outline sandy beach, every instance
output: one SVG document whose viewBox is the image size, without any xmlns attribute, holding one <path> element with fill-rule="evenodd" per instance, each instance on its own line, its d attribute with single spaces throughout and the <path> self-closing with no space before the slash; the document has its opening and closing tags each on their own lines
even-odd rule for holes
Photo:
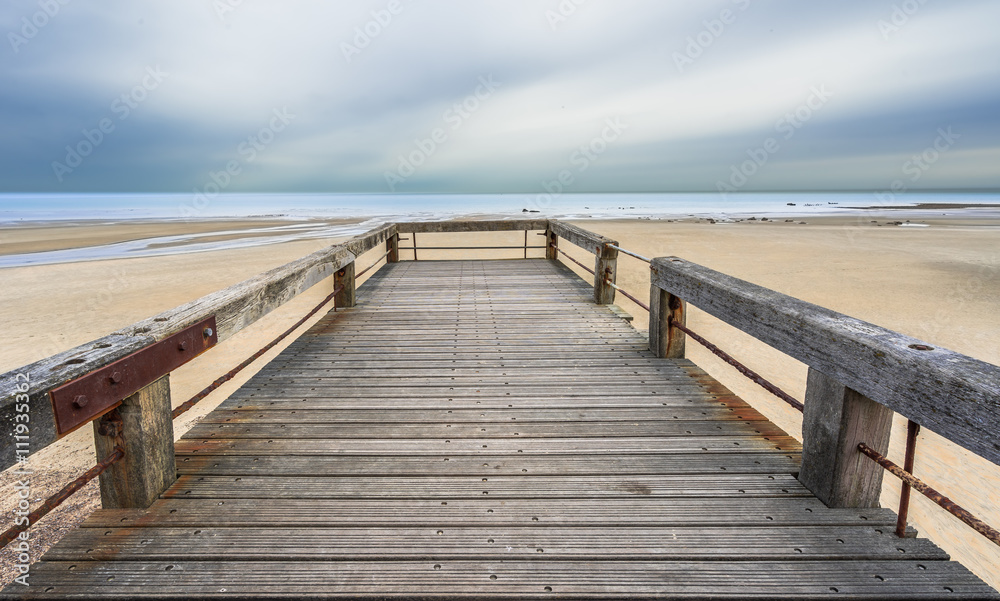
<svg viewBox="0 0 1000 601">
<path fill-rule="evenodd" d="M 713 224 L 701 218 L 676 221 L 580 221 L 576 224 L 619 241 L 623 247 L 649 257 L 673 255 L 994 364 L 1000 364 L 1000 221 L 959 214 L 946 217 L 911 217 L 887 211 L 878 215 L 863 212 L 843 217 L 780 218 Z M 228 286 L 339 241 L 327 239 L 200 253 L 0 269 L 0 311 L 6 342 L 0 349 L 0 371 L 7 371 L 86 342 L 144 318 Z M 1000 527 L 1000 469 L 925 430 L 919 441 L 916 473 L 987 522 Z M 94 224 L 0 229 L 0 254 L 56 250 L 156 236 L 219 232 L 291 222 L 245 222 Z M 172 397 L 179 404 L 279 334 L 322 299 L 333 287 L 327 280 L 171 376 Z M 995 587 L 1000 586 L 1000 549 L 915 493 L 911 513 L 914 526 Z M 806 366 L 693 309 L 689 325 L 798 398 L 804 395 Z M 85 427 L 31 458 L 33 499 L 43 499 L 93 465 L 92 433 Z M 746 380 L 691 341 L 688 356 L 794 436 L 800 437 L 801 415 Z M 35 557 L 100 504 L 94 483 L 31 531 Z M 288 343 L 289 339 L 174 423 L 176 437 L 233 392 Z M 478 235 L 419 235 L 419 246 L 522 245 L 523 232 Z M 649 296 L 648 266 L 625 255 L 619 259 L 618 284 L 642 299 Z M 522 251 L 425 251 L 419 252 L 419 259 L 522 257 Z M 14 478 L 6 472 L 0 478 L 0 511 L 9 516 L 14 500 Z M 901 463 L 905 424 L 897 415 L 890 457 Z M 646 312 L 621 296 L 616 303 L 635 317 L 634 327 L 647 328 Z M 894 478 L 886 476 L 882 505 L 895 508 L 899 488 Z M 0 583 L 11 580 L 11 551 L 0 552 Z M 562 247 L 589 266 L 593 256 L 568 244 Z M 374 251 L 358 260 L 359 268 L 367 267 L 382 253 Z M 529 245 L 541 244 L 542 237 L 530 234 Z M 528 256 L 540 257 L 543 251 L 533 248 Z M 400 252 L 403 260 L 412 259 L 412 252 Z"/>
</svg>

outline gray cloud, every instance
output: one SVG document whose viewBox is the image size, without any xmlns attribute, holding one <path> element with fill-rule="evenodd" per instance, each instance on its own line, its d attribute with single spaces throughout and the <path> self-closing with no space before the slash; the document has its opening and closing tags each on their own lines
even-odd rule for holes
<svg viewBox="0 0 1000 601">
<path fill-rule="evenodd" d="M 215 0 L 67 2 L 28 38 L 23 27 L 41 11 L 38 1 L 14 0 L 0 8 L 0 29 L 7 43 L 0 54 L 0 180 L 5 191 L 189 191 L 202 188 L 233 160 L 240 165 L 228 191 L 389 192 L 385 177 L 439 128 L 447 137 L 397 189 L 409 192 L 535 192 L 572 162 L 574 153 L 600 135 L 605 119 L 617 118 L 629 126 L 575 179 L 573 191 L 712 191 L 748 153 L 779 133 L 777 122 L 803 105 L 816 86 L 826 86 L 833 95 L 785 140 L 744 189 L 870 189 L 890 181 L 909 157 L 932 142 L 938 127 L 953 127 L 963 138 L 919 183 L 926 187 L 1000 187 L 1000 110 L 1000 41 L 991 29 L 1000 19 L 1000 5 L 993 1 L 910 2 L 878 0 L 805 4 L 762 0 L 573 2 L 519 0 L 358 2 Z M 105 118 L 115 127 L 59 182 L 57 167 Z M 275 110 L 286 109 L 295 118 L 249 155 L 243 145 L 269 127 Z M 454 105 L 466 101 L 488 75 L 501 85 L 455 123 Z M 131 98 L 151 69 L 169 74 L 157 86 Z M 125 119 L 118 110 L 123 93 L 134 103 Z M 560 14 L 560 7 L 576 6 L 572 14 Z"/>
</svg>

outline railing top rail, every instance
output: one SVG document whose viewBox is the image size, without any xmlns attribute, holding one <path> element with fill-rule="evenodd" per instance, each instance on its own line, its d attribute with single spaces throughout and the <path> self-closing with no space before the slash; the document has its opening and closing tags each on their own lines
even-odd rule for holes
<svg viewBox="0 0 1000 601">
<path fill-rule="evenodd" d="M 454 233 L 500 231 L 545 230 L 550 222 L 545 219 L 515 219 L 513 220 L 477 220 L 453 221 L 402 222 L 396 224 L 399 234 L 410 233 Z"/>
<path fill-rule="evenodd" d="M 57 439 L 53 410 L 48 395 L 51 390 L 114 362 L 211 316 L 216 316 L 218 341 L 222 342 L 318 282 L 332 276 L 338 270 L 354 261 L 356 257 L 397 233 L 395 224 L 386 224 L 339 244 L 334 245 L 216 292 L 128 326 L 106 336 L 61 353 L 0 375 L 0 423 L 10 425 L 7 431 L 13 432 L 19 410 L 27 403 L 31 437 L 30 451 L 34 453 Z M 14 440 L 6 440 L 0 447 L 0 470 L 13 465 L 17 456 Z"/>
<path fill-rule="evenodd" d="M 563 238 L 576 245 L 594 254 L 601 254 L 607 246 L 617 246 L 619 242 L 603 236 L 583 229 L 571 224 L 556 220 L 549 220 L 549 229 L 559 237 Z"/>
<path fill-rule="evenodd" d="M 819 371 L 881 404 L 995 463 L 1000 464 L 1000 442 L 996 434 L 996 426 L 1000 421 L 1000 367 L 907 336 L 674 257 L 653 259 L 651 278 L 653 284 Z"/>
</svg>

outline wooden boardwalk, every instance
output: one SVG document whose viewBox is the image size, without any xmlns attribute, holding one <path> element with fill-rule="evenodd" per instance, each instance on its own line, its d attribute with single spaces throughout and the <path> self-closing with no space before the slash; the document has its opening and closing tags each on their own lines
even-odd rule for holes
<svg viewBox="0 0 1000 601">
<path fill-rule="evenodd" d="M 347 597 L 482 598 L 861 598 L 884 599 L 994 598 L 994 592 L 927 540 L 893 536 L 895 515 L 886 509 L 829 509 L 798 482 L 799 444 L 688 361 L 653 358 L 645 338 L 606 307 L 594 305 L 592 288 L 553 260 L 400 262 L 383 267 L 359 291 L 358 307 L 329 314 L 191 431 L 177 445 L 178 480 L 149 510 L 99 510 L 32 567 L 30 588 L 13 585 L 4 591 L 10 597 L 140 598 L 279 597 L 302 599 Z"/>
</svg>

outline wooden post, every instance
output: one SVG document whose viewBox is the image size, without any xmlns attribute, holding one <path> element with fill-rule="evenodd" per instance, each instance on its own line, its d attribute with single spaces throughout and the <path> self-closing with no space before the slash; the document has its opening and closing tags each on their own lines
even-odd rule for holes
<svg viewBox="0 0 1000 601">
<path fill-rule="evenodd" d="M 356 301 L 355 262 L 351 262 L 335 274 L 334 281 L 334 289 L 343 286 L 343 289 L 335 295 L 335 306 L 339 308 L 346 308 L 355 307 Z"/>
<path fill-rule="evenodd" d="M 416 232 L 415 231 L 410 234 L 413 247 L 413 251 L 414 261 L 418 261 L 417 240 Z"/>
<path fill-rule="evenodd" d="M 862 507 L 879 507 L 883 469 L 860 452 L 857 447 L 862 441 L 881 454 L 887 453 L 893 414 L 891 410 L 875 402 L 811 367 L 808 374 L 803 423 L 803 444 L 802 463 L 799 480 L 830 508 Z"/>
<path fill-rule="evenodd" d="M 169 376 L 165 376 L 125 399 L 118 408 L 94 423 L 96 452 L 99 462 L 112 453 L 118 445 L 124 449 L 124 458 L 114 464 L 99 476 L 102 506 L 107 509 L 147 508 L 177 479 L 176 469 L 170 395 Z"/>
<path fill-rule="evenodd" d="M 600 246 L 595 248 L 595 268 L 594 293 L 595 303 L 599 305 L 613 304 L 615 299 L 615 289 L 607 281 L 616 282 L 616 270 L 618 250 L 607 246 Z"/>
<path fill-rule="evenodd" d="M 686 326 L 686 303 L 653 283 L 650 290 L 649 348 L 657 357 L 676 359 L 685 357 L 685 348 L 686 336 L 681 330 L 673 326 L 672 323 L 679 323 Z"/>
<path fill-rule="evenodd" d="M 386 241 L 386 249 L 388 253 L 387 258 L 387 263 L 395 263 L 399 261 L 399 234 L 397 233 L 389 237 Z"/>
<path fill-rule="evenodd" d="M 558 260 L 558 235 L 554 232 L 550 226 L 546 228 L 546 235 L 545 237 L 546 243 L 545 258 L 551 260 Z"/>
</svg>

